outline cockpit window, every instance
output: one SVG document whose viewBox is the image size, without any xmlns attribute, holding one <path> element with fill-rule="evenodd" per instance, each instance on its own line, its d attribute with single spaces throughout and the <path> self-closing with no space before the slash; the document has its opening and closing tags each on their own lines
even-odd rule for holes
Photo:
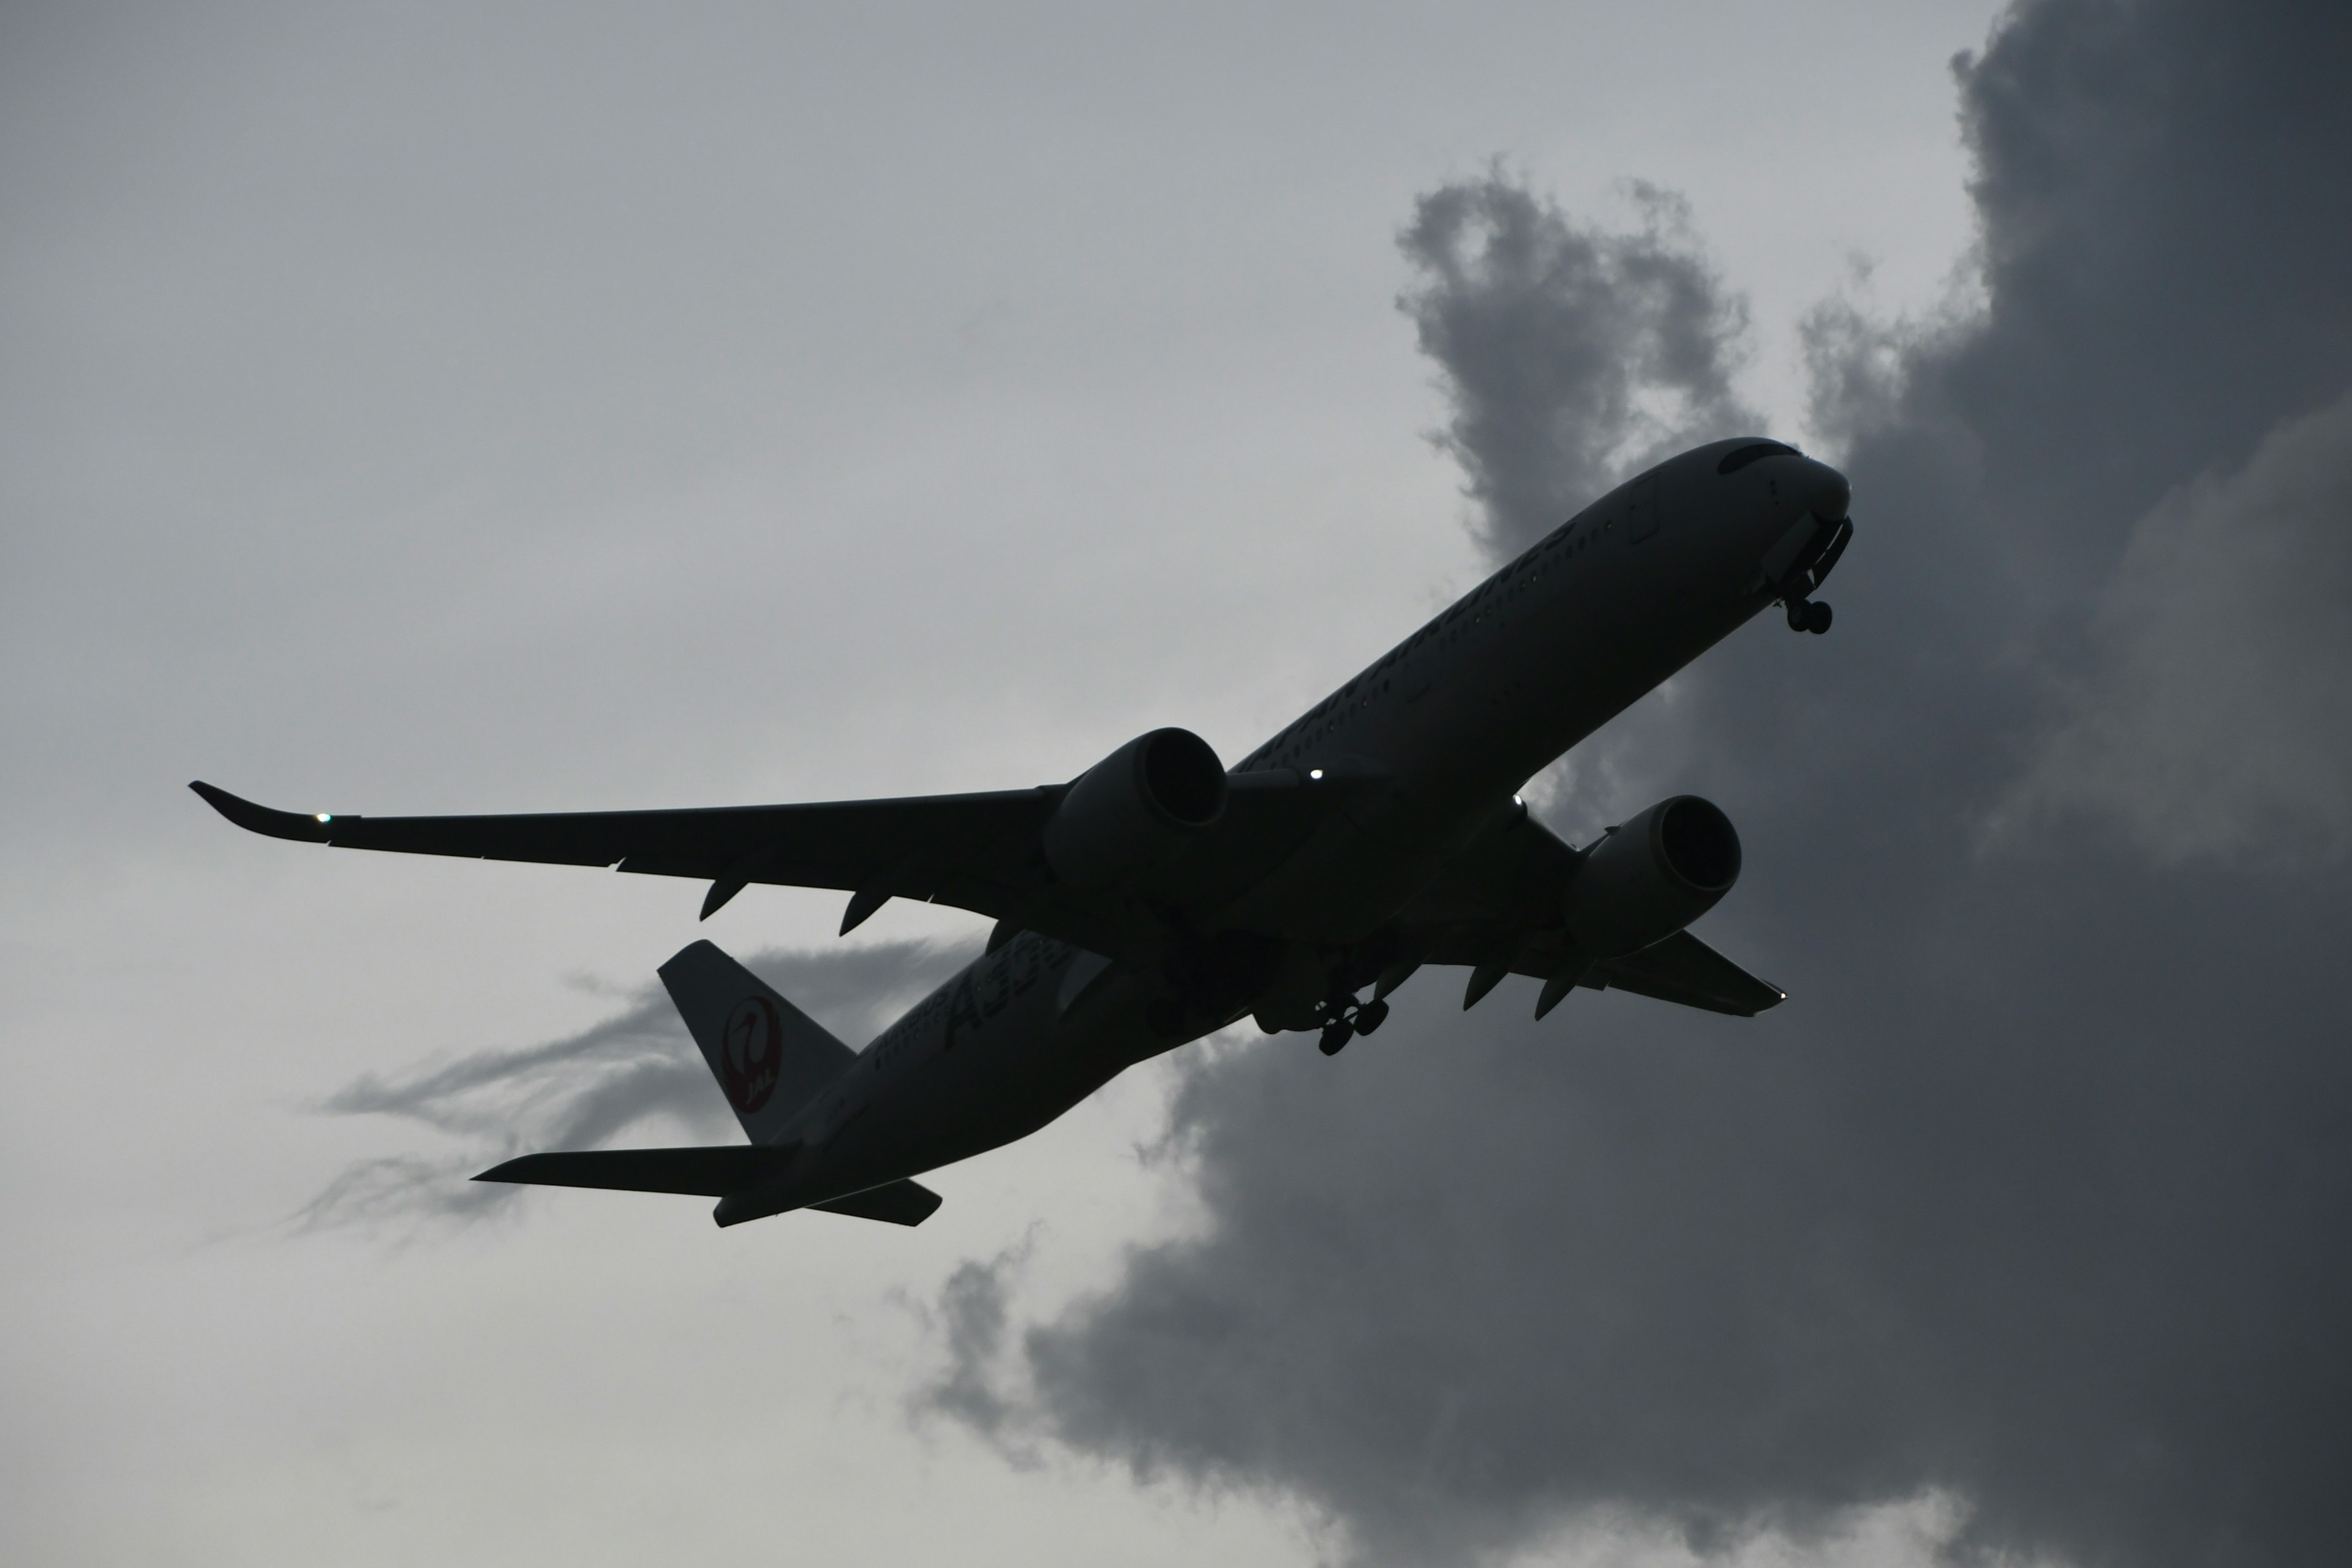
<svg viewBox="0 0 2352 1568">
<path fill-rule="evenodd" d="M 1769 456 L 1801 456 L 1795 448 L 1779 443 L 1767 441 L 1746 445 L 1736 448 L 1719 461 L 1717 472 L 1726 475 L 1735 472 L 1759 459 Z"/>
</svg>

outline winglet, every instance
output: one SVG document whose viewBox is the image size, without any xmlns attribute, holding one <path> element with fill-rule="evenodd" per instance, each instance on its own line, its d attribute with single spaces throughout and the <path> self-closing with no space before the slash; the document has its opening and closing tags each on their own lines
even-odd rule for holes
<svg viewBox="0 0 2352 1568">
<path fill-rule="evenodd" d="M 198 780 L 188 786 L 233 824 L 257 834 L 294 840 L 320 843 L 332 842 L 331 822 L 357 820 L 353 817 L 338 818 L 328 814 L 307 815 L 268 808 Z"/>
</svg>

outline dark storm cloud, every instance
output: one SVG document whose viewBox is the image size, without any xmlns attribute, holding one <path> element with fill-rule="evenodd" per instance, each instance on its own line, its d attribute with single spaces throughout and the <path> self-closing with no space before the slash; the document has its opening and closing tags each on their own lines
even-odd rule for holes
<svg viewBox="0 0 2352 1568">
<path fill-rule="evenodd" d="M 2031 534 L 2069 588 L 2104 580 L 2124 530 L 2169 488 L 2212 466 L 2237 467 L 2279 422 L 2334 400 L 2352 379 L 2352 313 L 2345 310 L 2344 258 L 2352 230 L 2352 183 L 2343 179 L 2352 100 L 2342 89 L 2352 57 L 2352 14 L 2341 5 L 2094 2 L 2030 7 L 1966 74 L 1966 123 L 1980 170 L 1973 192 L 1981 214 L 1987 281 L 1998 304 L 1980 332 L 1941 368 L 1952 402 L 1986 451 L 1989 498 L 2052 520 Z"/>
<path fill-rule="evenodd" d="M 1793 994 L 1753 1024 L 1686 1014 L 1614 994 L 1578 998 L 1538 1026 L 1517 982 L 1464 1019 L 1450 984 L 1408 987 L 1393 1028 L 1328 1062 L 1295 1037 L 1193 1052 L 1172 1115 L 1205 1215 L 1195 1234 L 1137 1250 L 1110 1289 L 1024 1332 L 1002 1323 L 1003 1264 L 963 1277 L 951 1382 L 985 1429 L 1037 1432 L 1149 1474 L 1283 1493 L 1328 1511 L 1367 1561 L 1454 1561 L 1629 1510 L 1715 1550 L 1761 1526 L 1805 1534 L 1859 1505 L 1948 1489 L 1971 1509 L 1963 1542 L 2097 1563 L 2295 1564 L 2334 1561 L 2352 1531 L 2352 1002 L 2341 980 L 2352 889 L 2322 856 L 2274 873 L 2282 821 L 2324 847 L 2345 798 L 2343 485 L 2352 324 L 2340 259 L 2352 246 L 2352 15 L 2340 8 L 2083 4 L 2022 6 L 1959 76 L 1983 231 L 1983 319 L 1892 334 L 1832 310 L 1812 322 L 1823 425 L 1848 437 L 1860 532 L 1832 588 L 1839 629 L 1812 639 L 1759 622 L 1703 661 L 1645 733 L 1679 737 L 1654 785 L 1702 788 L 1731 807 L 1748 846 L 1747 879 L 1706 932 Z M 1606 478 L 1608 388 L 1528 371 L 1469 390 L 1454 367 L 1491 363 L 1426 322 L 1476 321 L 1481 342 L 1549 342 L 1587 293 L 1577 268 L 1485 266 L 1443 272 L 1409 301 L 1463 411 L 1452 432 L 1498 550 L 1557 506 L 1550 477 Z M 1543 211 L 1485 180 L 1433 197 L 1422 213 Z M 2153 853 L 2201 791 L 2221 822 L 2190 853 Z M 1585 444 L 1557 434 L 1597 408 L 1604 429 Z M 2260 759 L 2215 788 L 2228 747 Z M 2028 822 L 1981 855 L 1988 822 Z"/>
<path fill-rule="evenodd" d="M 2206 479 L 2174 493 L 2136 525 L 2116 577 L 2092 674 L 2069 693 L 2064 719 L 2050 731 L 1990 827 L 2000 848 L 2033 831 L 2113 830 L 2162 863 L 2206 858 L 2282 868 L 2331 868 L 2352 852 L 2352 395 L 2269 437 L 2242 473 Z"/>
<path fill-rule="evenodd" d="M 526 1189 L 467 1179 L 490 1163 L 522 1152 L 593 1148 L 664 1118 L 683 1126 L 693 1139 L 720 1142 L 740 1137 L 716 1086 L 665 992 L 656 984 L 637 993 L 621 1011 L 571 1037 L 525 1047 L 478 1051 L 398 1076 L 364 1076 L 328 1098 L 321 1109 L 335 1115 L 384 1115 L 423 1125 L 461 1145 L 436 1155 L 407 1153 L 359 1161 L 300 1210 L 297 1222 L 306 1226 L 422 1217 L 473 1218 L 507 1205 Z M 970 946 L 896 942 L 755 954 L 745 962 L 843 1039 L 856 1042 L 869 1037 L 893 1015 L 971 958 Z"/>
<path fill-rule="evenodd" d="M 1730 384 L 1747 321 L 1745 302 L 1727 293 L 1692 236 L 1687 208 L 1678 196 L 1639 183 L 1629 187 L 1644 222 L 1635 232 L 1616 235 L 1581 226 L 1497 170 L 1481 180 L 1444 186 L 1422 198 L 1400 244 L 1419 279 L 1399 302 L 1415 322 L 1421 348 L 1441 369 L 1453 416 L 1439 441 L 1461 464 L 1481 513 L 1483 540 L 1496 555 L 1512 556 L 1593 495 L 1667 452 L 1757 424 L 1733 395 Z"/>
</svg>

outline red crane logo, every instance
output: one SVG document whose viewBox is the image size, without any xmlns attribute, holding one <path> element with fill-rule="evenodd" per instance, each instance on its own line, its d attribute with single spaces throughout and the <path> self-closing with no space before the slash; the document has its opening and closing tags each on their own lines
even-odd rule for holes
<svg viewBox="0 0 2352 1568">
<path fill-rule="evenodd" d="M 774 1002 L 756 994 L 740 1000 L 727 1017 L 720 1044 L 719 1079 L 729 1102 L 739 1114 L 749 1115 L 760 1110 L 771 1098 L 778 1082 L 782 1043 L 781 1017 Z"/>
</svg>

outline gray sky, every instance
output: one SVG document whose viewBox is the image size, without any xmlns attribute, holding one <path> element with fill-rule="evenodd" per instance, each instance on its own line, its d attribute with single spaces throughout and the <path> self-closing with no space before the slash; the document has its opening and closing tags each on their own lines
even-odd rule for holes
<svg viewBox="0 0 2352 1568">
<path fill-rule="evenodd" d="M 1956 89 L 1948 58 L 1986 43 L 1990 6 L 959 10 L 11 7 L 0 20 L 0 693 L 9 733 L 0 1306 L 0 1553 L 53 1563 L 760 1560 L 1101 1562 L 1768 1559 L 1825 1534 L 1842 1562 L 1918 1562 L 1960 1534 L 2077 1557 L 2301 1563 L 2342 1536 L 2345 1126 L 2346 574 L 2345 43 L 2303 12 L 2094 5 L 2029 14 Z M 1746 416 L 1849 457 L 1864 531 L 1839 574 L 1831 638 L 1752 627 L 1570 761 L 1545 798 L 1571 834 L 1681 786 L 1725 804 L 1748 843 L 1748 879 L 1707 932 L 1796 994 L 1753 1026 L 1581 996 L 1537 1028 L 1509 985 L 1465 1021 L 1440 977 L 1407 989 L 1396 1027 L 1339 1058 L 1241 1039 L 1139 1070 L 1030 1142 L 941 1174 L 948 1206 L 916 1233 L 808 1215 L 719 1235 L 690 1201 L 545 1194 L 453 1218 L 446 1175 L 513 1139 L 699 1136 L 710 1114 L 646 984 L 695 927 L 699 888 L 569 870 L 328 855 L 235 835 L 179 787 L 196 775 L 280 805 L 370 811 L 705 804 L 1013 785 L 1066 776 L 1141 728 L 1185 722 L 1236 755 L 1464 586 L 1551 492 L 1570 506 L 1642 450 Z M 754 889 L 709 929 L 852 1033 L 972 929 L 898 906 L 840 945 L 831 898 Z M 1517 223 L 1550 269 L 1507 276 L 1476 246 Z"/>
</svg>

